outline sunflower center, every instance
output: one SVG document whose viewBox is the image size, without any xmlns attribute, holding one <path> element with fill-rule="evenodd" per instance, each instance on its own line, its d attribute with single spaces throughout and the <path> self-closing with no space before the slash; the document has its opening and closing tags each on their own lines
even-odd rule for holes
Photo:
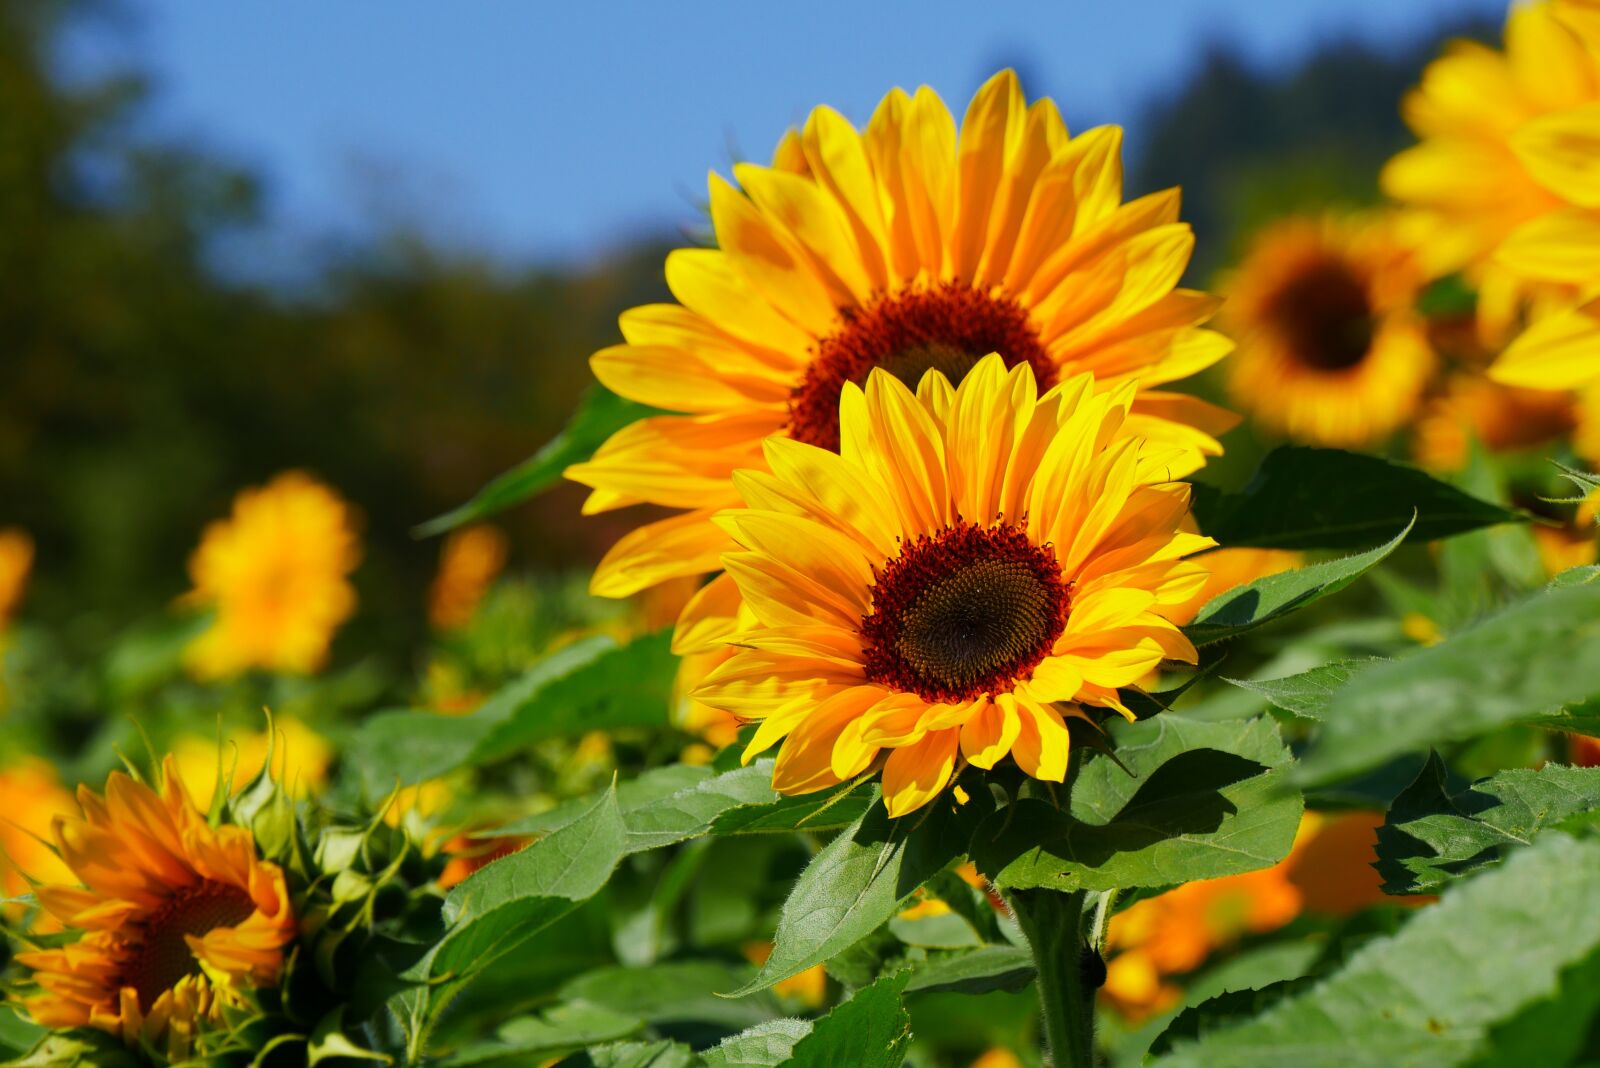
<svg viewBox="0 0 1600 1068">
<path fill-rule="evenodd" d="M 913 287 L 878 297 L 859 307 L 843 310 L 839 329 L 818 342 L 810 365 L 790 397 L 788 431 L 795 439 L 835 451 L 839 448 L 839 397 L 846 382 L 862 384 L 874 368 L 882 367 L 914 390 L 927 370 L 939 370 L 956 385 L 982 357 L 998 352 L 1009 367 L 1028 362 L 1042 389 L 1054 384 L 1054 367 L 1026 312 L 1018 303 L 996 293 L 953 281 L 930 287 Z"/>
<path fill-rule="evenodd" d="M 862 621 L 867 678 L 895 689 L 915 693 L 932 702 L 955 702 L 1009 689 L 1028 677 L 1064 630 L 1072 593 L 1050 548 L 1034 545 L 1019 528 L 1006 524 L 983 528 L 960 521 L 936 534 L 918 536 L 879 571 L 873 589 L 873 609 Z"/>
<path fill-rule="evenodd" d="M 1365 284 L 1348 265 L 1331 259 L 1308 268 L 1281 287 L 1268 309 L 1268 314 L 1296 359 L 1310 369 L 1328 372 L 1346 371 L 1362 363 L 1371 348 L 1376 323 Z"/>
<path fill-rule="evenodd" d="M 254 903 L 246 891 L 239 887 L 207 879 L 177 892 L 144 919 L 134 940 L 135 949 L 124 965 L 122 985 L 134 987 L 142 1010 L 148 1013 L 161 993 L 169 990 L 187 976 L 200 973 L 201 968 L 187 942 L 187 936 L 199 937 L 217 928 L 237 926 L 254 912 Z"/>
</svg>

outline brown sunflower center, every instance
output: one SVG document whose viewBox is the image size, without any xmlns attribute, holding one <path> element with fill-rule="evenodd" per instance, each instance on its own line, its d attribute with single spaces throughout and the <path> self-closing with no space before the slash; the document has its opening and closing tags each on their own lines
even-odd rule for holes
<svg viewBox="0 0 1600 1068">
<path fill-rule="evenodd" d="M 956 702 L 988 693 L 1009 691 L 1015 683 L 1027 678 L 1061 635 L 1071 604 L 1071 584 L 1062 580 L 1060 567 L 1050 548 L 1034 545 L 1019 528 L 1004 524 L 983 528 L 961 521 L 935 534 L 918 536 L 878 572 L 873 589 L 873 608 L 860 627 L 866 643 L 866 677 L 897 690 L 915 693 L 932 702 Z"/>
<path fill-rule="evenodd" d="M 135 988 L 142 1011 L 149 1012 L 158 997 L 187 976 L 200 973 L 200 966 L 186 940 L 188 936 L 200 937 L 217 928 L 237 926 L 254 912 L 254 902 L 243 888 L 220 882 L 207 880 L 174 893 L 161 907 L 144 918 L 133 940 L 135 949 L 124 965 L 122 985 Z"/>
<path fill-rule="evenodd" d="M 1286 282 L 1277 292 L 1266 312 L 1296 359 L 1310 369 L 1327 372 L 1346 371 L 1360 364 L 1366 357 L 1372 345 L 1375 321 L 1366 286 L 1349 265 L 1333 259 L 1313 265 Z"/>
<path fill-rule="evenodd" d="M 839 398 L 845 382 L 863 384 L 873 368 L 881 367 L 914 389 L 928 370 L 939 370 L 956 385 L 982 357 L 998 352 L 1009 367 L 1028 362 L 1042 389 L 1054 384 L 1054 372 L 1047 353 L 1026 312 L 1016 301 L 954 281 L 931 287 L 913 287 L 882 296 L 842 313 L 841 327 L 818 343 L 811 363 L 790 397 L 788 431 L 795 439 L 835 451 L 839 448 Z"/>
</svg>

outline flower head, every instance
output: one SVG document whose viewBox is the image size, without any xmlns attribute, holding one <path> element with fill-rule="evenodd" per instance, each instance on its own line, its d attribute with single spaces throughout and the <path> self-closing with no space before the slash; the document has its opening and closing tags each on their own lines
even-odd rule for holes
<svg viewBox="0 0 1600 1068">
<path fill-rule="evenodd" d="M 429 622 L 438 630 L 459 629 L 469 623 L 480 602 L 505 565 L 508 548 L 507 537 L 499 528 L 488 524 L 479 524 L 452 532 L 441 547 L 439 569 L 430 590 L 429 605 Z"/>
<path fill-rule="evenodd" d="M 353 613 L 357 596 L 347 577 L 359 559 L 359 546 L 347 506 L 333 491 L 300 472 L 287 472 L 261 488 L 243 490 L 235 499 L 232 516 L 209 525 L 188 566 L 194 586 L 190 601 L 215 608 L 216 620 L 187 649 L 188 665 L 200 677 L 226 677 L 253 668 L 304 674 L 321 668 L 335 629 Z"/>
<path fill-rule="evenodd" d="M 1229 366 L 1231 395 L 1263 424 L 1294 439 L 1322 445 L 1349 447 L 1375 443 L 1407 421 L 1416 411 L 1436 362 L 1420 317 L 1412 310 L 1424 278 L 1419 263 L 1390 218 L 1297 217 L 1279 221 L 1260 232 L 1229 284 L 1225 318 L 1240 346 Z"/>
<path fill-rule="evenodd" d="M 1042 390 L 1089 371 L 1101 393 L 1136 386 L 1125 421 L 1146 437 L 1174 446 L 1173 470 L 1190 472 L 1221 449 L 1213 436 L 1233 424 L 1230 416 L 1200 401 L 1158 388 L 1208 367 L 1228 351 L 1226 339 L 1198 327 L 1216 307 L 1213 297 L 1177 287 L 1194 243 L 1174 188 L 1123 204 L 1119 129 L 1101 126 L 1071 138 L 1051 100 L 1025 102 L 1016 75 L 1006 70 L 978 90 L 960 127 L 932 89 L 890 92 L 862 132 L 830 108 L 819 108 L 781 143 L 771 165 L 739 164 L 733 185 L 713 175 L 709 199 L 718 248 L 674 251 L 666 260 L 667 281 L 679 303 L 635 308 L 620 319 L 626 343 L 600 352 L 590 361 L 599 380 L 620 394 L 674 413 L 641 420 L 619 432 L 568 476 L 593 488 L 585 509 L 592 513 L 645 502 L 680 511 L 625 535 L 596 570 L 594 592 L 619 597 L 676 576 L 713 573 L 730 544 L 711 516 L 739 502 L 732 472 L 766 467 L 762 442 L 773 435 L 835 452 L 841 446 L 840 401 L 879 368 L 913 388 L 930 369 L 957 383 L 986 355 L 997 352 L 1007 367 L 1026 366 Z M 713 583 L 686 611 L 677 651 L 703 649 L 726 638 L 737 598 L 730 583 Z"/>
<path fill-rule="evenodd" d="M 1590 0 L 1540 0 L 1511 6 L 1501 51 L 1468 40 L 1454 42 L 1425 71 L 1420 86 L 1407 97 L 1402 111 L 1422 142 L 1396 156 L 1382 172 L 1385 191 L 1412 207 L 1431 228 L 1428 252 L 1438 270 L 1464 269 L 1478 284 L 1480 321 L 1488 335 L 1498 337 L 1530 315 L 1533 323 L 1507 349 L 1490 373 L 1507 384 L 1552 390 L 1600 380 L 1600 363 L 1594 356 L 1600 337 L 1600 258 L 1593 253 L 1600 236 L 1600 57 L 1600 15 Z"/>
<path fill-rule="evenodd" d="M 1181 558 L 1214 543 L 1180 529 L 1188 514 L 1189 489 L 1170 480 L 1182 448 L 1124 436 L 1135 387 L 1100 392 L 1087 374 L 1067 379 L 1040 395 L 1032 367 L 982 359 L 955 388 L 941 373 L 926 376 L 915 394 L 890 372 L 874 371 L 865 387 L 844 386 L 839 452 L 779 437 L 766 443 L 767 471 L 741 471 L 734 480 L 747 505 L 716 517 L 737 547 L 722 559 L 747 608 L 746 624 L 730 639 L 739 650 L 707 677 L 694 696 L 710 705 L 761 723 L 745 753 L 746 760 L 781 741 L 773 784 L 789 794 L 819 790 L 860 775 L 883 758 L 884 795 L 891 815 L 925 805 L 945 787 L 960 760 L 988 769 L 1008 756 L 1030 776 L 1062 782 L 1068 761 L 1067 718 L 1083 715 L 1079 702 L 1121 709 L 1118 688 L 1131 685 L 1168 657 L 1193 662 L 1196 651 L 1166 615 L 1205 583 L 1206 569 Z"/>
<path fill-rule="evenodd" d="M 283 967 L 284 948 L 296 935 L 296 926 L 283 870 L 259 857 L 250 831 L 236 826 L 212 827 L 184 789 L 175 764 L 169 758 L 157 788 L 113 772 L 103 796 L 81 786 L 77 796 L 82 815 L 56 817 L 53 838 L 61 860 L 82 885 L 48 884 L 36 890 L 41 907 L 80 937 L 64 946 L 18 954 L 40 992 L 23 1000 L 28 1012 L 42 1026 L 58 1029 L 92 1026 L 122 1036 L 127 1043 L 152 1042 L 179 1058 L 190 1049 L 196 1032 L 221 1022 L 224 1006 L 239 1001 L 243 990 L 274 983 Z"/>
</svg>

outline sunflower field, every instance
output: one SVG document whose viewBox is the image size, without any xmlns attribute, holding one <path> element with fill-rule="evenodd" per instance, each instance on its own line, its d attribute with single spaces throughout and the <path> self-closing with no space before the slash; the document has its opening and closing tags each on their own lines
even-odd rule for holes
<svg viewBox="0 0 1600 1068">
<path fill-rule="evenodd" d="M 1119 118 L 1091 126 L 1002 68 L 965 100 L 888 86 L 870 115 L 818 106 L 759 156 L 712 171 L 696 236 L 640 248 L 590 275 L 508 278 L 404 236 L 329 266 L 319 299 L 298 302 L 213 278 L 205 242 L 252 211 L 251 176 L 177 147 L 116 141 L 136 93 L 59 85 L 46 56 L 60 16 L 9 4 L 0 23 L 0 324 L 9 344 L 0 426 L 0 1065 L 804 1068 L 1463 1068 L 1600 1066 L 1600 1 L 1535 0 L 1403 58 L 1331 49 L 1280 82 L 1214 62 L 1150 125 L 1157 144 L 1128 167 Z M 1248 145 L 1232 124 L 1244 102 L 1262 129 L 1300 127 Z M 118 155 L 75 187 L 66 159 Z"/>
</svg>

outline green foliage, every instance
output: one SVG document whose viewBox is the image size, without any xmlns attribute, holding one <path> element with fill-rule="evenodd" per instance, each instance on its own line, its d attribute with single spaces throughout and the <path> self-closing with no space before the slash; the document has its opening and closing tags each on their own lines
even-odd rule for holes
<svg viewBox="0 0 1600 1068">
<path fill-rule="evenodd" d="M 1410 523 L 1413 539 L 1427 541 L 1454 536 L 1484 527 L 1521 520 L 1518 514 L 1472 496 L 1413 467 L 1377 457 L 1333 449 L 1283 445 L 1269 454 L 1243 492 L 1228 494 L 1203 485 L 1197 486 L 1194 508 L 1201 529 L 1224 546 L 1293 549 L 1352 549 L 1364 547 Z"/>
<path fill-rule="evenodd" d="M 1551 833 L 1513 856 L 1501 867 L 1450 889 L 1439 904 L 1419 913 L 1395 935 L 1369 943 L 1333 976 L 1281 1001 L 1253 1019 L 1206 1033 L 1196 1042 L 1177 1043 L 1171 1053 L 1155 1062 L 1158 1068 L 1246 1068 L 1293 1063 L 1314 1068 L 1388 1068 L 1396 1064 L 1465 1065 L 1488 1052 L 1493 1027 L 1557 990 L 1561 974 L 1600 946 L 1600 912 L 1589 907 L 1596 878 L 1600 880 L 1600 842 Z"/>
<path fill-rule="evenodd" d="M 1227 679 L 1229 683 L 1265 697 L 1273 706 L 1308 720 L 1323 720 L 1334 695 L 1364 666 L 1377 661 L 1369 660 L 1336 661 L 1296 675 L 1264 680 L 1245 680 Z"/>
<path fill-rule="evenodd" d="M 1066 812 L 1039 800 L 1024 800 L 989 817 L 973 839 L 972 856 L 983 873 L 1001 887 L 1046 887 L 1061 891 L 1161 886 L 1243 872 L 1271 865 L 1288 852 L 1301 816 L 1302 800 L 1286 780 L 1289 756 L 1269 718 L 1204 723 L 1171 714 L 1133 724 L 1113 724 L 1109 732 L 1116 756 L 1091 756 L 1071 785 Z"/>
<path fill-rule="evenodd" d="M 1550 716 L 1600 694 L 1600 585 L 1548 589 L 1534 594 L 1443 643 L 1395 661 L 1364 668 L 1332 698 L 1319 738 L 1304 759 L 1300 774 L 1306 783 L 1324 783 L 1374 766 L 1395 755 L 1446 742 L 1464 740 L 1511 723 Z"/>
<path fill-rule="evenodd" d="M 1314 564 L 1255 580 L 1218 595 L 1205 605 L 1184 631 L 1196 645 L 1206 645 L 1235 638 L 1249 631 L 1278 619 L 1347 587 L 1393 552 L 1410 532 L 1412 525 L 1408 524 L 1386 543 L 1365 552 L 1340 559 Z"/>
<path fill-rule="evenodd" d="M 566 427 L 532 456 L 494 479 L 464 504 L 419 526 L 416 530 L 417 536 L 428 537 L 489 517 L 543 492 L 559 482 L 566 467 L 589 458 L 606 439 L 618 430 L 651 413 L 651 409 L 622 398 L 595 384 L 585 392 Z"/>
<path fill-rule="evenodd" d="M 1452 792 L 1444 764 L 1434 753 L 1418 778 L 1395 799 L 1378 834 L 1378 867 L 1389 893 L 1432 893 L 1453 879 L 1501 858 L 1509 847 L 1527 844 L 1540 832 L 1574 816 L 1600 810 L 1600 768 L 1579 768 L 1550 764 L 1536 770 L 1518 768 L 1505 771 Z"/>
</svg>

